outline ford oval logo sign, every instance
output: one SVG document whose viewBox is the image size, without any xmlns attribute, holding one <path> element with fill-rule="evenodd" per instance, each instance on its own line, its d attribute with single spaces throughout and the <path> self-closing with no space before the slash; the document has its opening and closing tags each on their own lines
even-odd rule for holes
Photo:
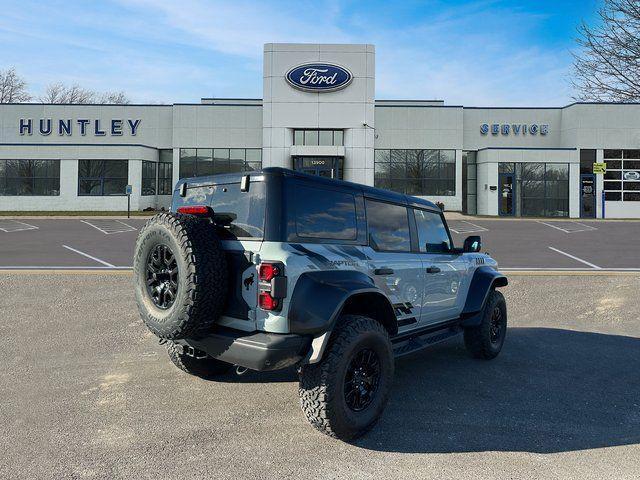
<svg viewBox="0 0 640 480">
<path fill-rule="evenodd" d="M 285 76 L 288 83 L 294 87 L 301 90 L 311 92 L 329 92 L 339 90 L 349 85 L 353 79 L 352 73 L 344 67 L 338 65 L 326 63 L 310 63 L 294 67 L 287 72 Z"/>
<path fill-rule="evenodd" d="M 624 180 L 640 180 L 640 172 L 636 171 L 625 171 L 623 176 Z"/>
</svg>

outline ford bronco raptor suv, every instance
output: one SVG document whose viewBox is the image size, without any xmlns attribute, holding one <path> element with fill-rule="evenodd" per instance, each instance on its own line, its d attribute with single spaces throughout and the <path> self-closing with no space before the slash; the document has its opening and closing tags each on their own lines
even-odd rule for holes
<svg viewBox="0 0 640 480">
<path fill-rule="evenodd" d="M 455 248 L 442 212 L 432 203 L 421 199 L 361 185 L 304 174 L 281 168 L 266 168 L 260 171 L 179 180 L 174 192 L 171 212 L 153 216 L 139 233 L 134 257 L 135 295 L 144 324 L 168 346 L 169 357 L 180 370 L 209 379 L 234 367 L 259 371 L 298 367 L 300 404 L 309 422 L 322 432 L 344 440 L 354 439 L 371 428 L 383 411 L 393 383 L 394 359 L 462 333 L 466 347 L 475 358 L 492 359 L 500 353 L 505 337 L 508 317 L 504 297 L 496 288 L 508 285 L 493 259 L 481 252 L 481 239 L 475 235 L 466 239 L 462 248 Z"/>
</svg>

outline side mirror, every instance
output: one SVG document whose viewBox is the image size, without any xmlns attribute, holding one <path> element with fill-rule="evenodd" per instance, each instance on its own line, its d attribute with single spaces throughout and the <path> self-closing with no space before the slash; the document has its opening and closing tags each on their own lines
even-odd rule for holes
<svg viewBox="0 0 640 480">
<path fill-rule="evenodd" d="M 480 236 L 470 236 L 465 239 L 463 247 L 463 252 L 468 253 L 476 253 L 480 251 L 482 247 L 482 242 Z"/>
</svg>

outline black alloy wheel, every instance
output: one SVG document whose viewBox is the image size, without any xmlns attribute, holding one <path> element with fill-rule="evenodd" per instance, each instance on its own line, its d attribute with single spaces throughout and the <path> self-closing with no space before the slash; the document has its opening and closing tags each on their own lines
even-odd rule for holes
<svg viewBox="0 0 640 480">
<path fill-rule="evenodd" d="M 490 341 L 495 344 L 501 341 L 502 334 L 502 330 L 504 327 L 504 321 L 503 317 L 502 310 L 500 306 L 496 305 L 493 310 L 491 319 L 490 324 Z"/>
<path fill-rule="evenodd" d="M 350 441 L 364 434 L 378 421 L 388 400 L 393 380 L 394 370 L 393 348 L 387 330 L 380 322 L 365 316 L 348 314 L 340 316 L 322 358 L 318 363 L 306 365 L 301 369 L 299 390 L 301 406 L 308 421 L 317 429 L 323 433 L 339 439 Z"/>
<path fill-rule="evenodd" d="M 497 290 L 490 291 L 480 318 L 479 324 L 471 326 L 464 327 L 464 343 L 469 352 L 476 358 L 489 360 L 495 358 L 500 352 L 506 339 L 508 320 L 506 303 L 503 294 Z"/>
<path fill-rule="evenodd" d="M 345 401 L 348 407 L 355 412 L 359 412 L 367 408 L 373 400 L 377 391 L 381 373 L 381 365 L 377 353 L 371 349 L 363 349 L 358 352 L 351 361 L 346 371 L 344 383 L 344 389 Z"/>
<path fill-rule="evenodd" d="M 178 266 L 176 257 L 170 248 L 166 245 L 162 244 L 158 244 L 150 252 L 146 263 L 147 290 L 155 306 L 164 310 L 169 309 L 173 304 L 177 296 L 178 284 Z"/>
</svg>

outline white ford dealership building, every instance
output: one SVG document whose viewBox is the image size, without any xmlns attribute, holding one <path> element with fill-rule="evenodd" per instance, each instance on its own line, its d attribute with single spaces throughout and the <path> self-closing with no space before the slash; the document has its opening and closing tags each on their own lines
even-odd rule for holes
<svg viewBox="0 0 640 480">
<path fill-rule="evenodd" d="M 439 100 L 375 100 L 375 49 L 373 45 L 266 44 L 264 48 L 263 99 L 203 99 L 199 104 L 150 105 L 88 105 L 0 104 L 0 211 L 126 210 L 126 185 L 132 186 L 131 205 L 134 210 L 169 207 L 173 185 L 179 178 L 279 166 L 385 188 L 442 202 L 446 209 L 481 215 L 526 216 L 640 218 L 640 104 L 577 103 L 553 108 L 513 107 L 467 107 L 447 104 Z"/>
</svg>

